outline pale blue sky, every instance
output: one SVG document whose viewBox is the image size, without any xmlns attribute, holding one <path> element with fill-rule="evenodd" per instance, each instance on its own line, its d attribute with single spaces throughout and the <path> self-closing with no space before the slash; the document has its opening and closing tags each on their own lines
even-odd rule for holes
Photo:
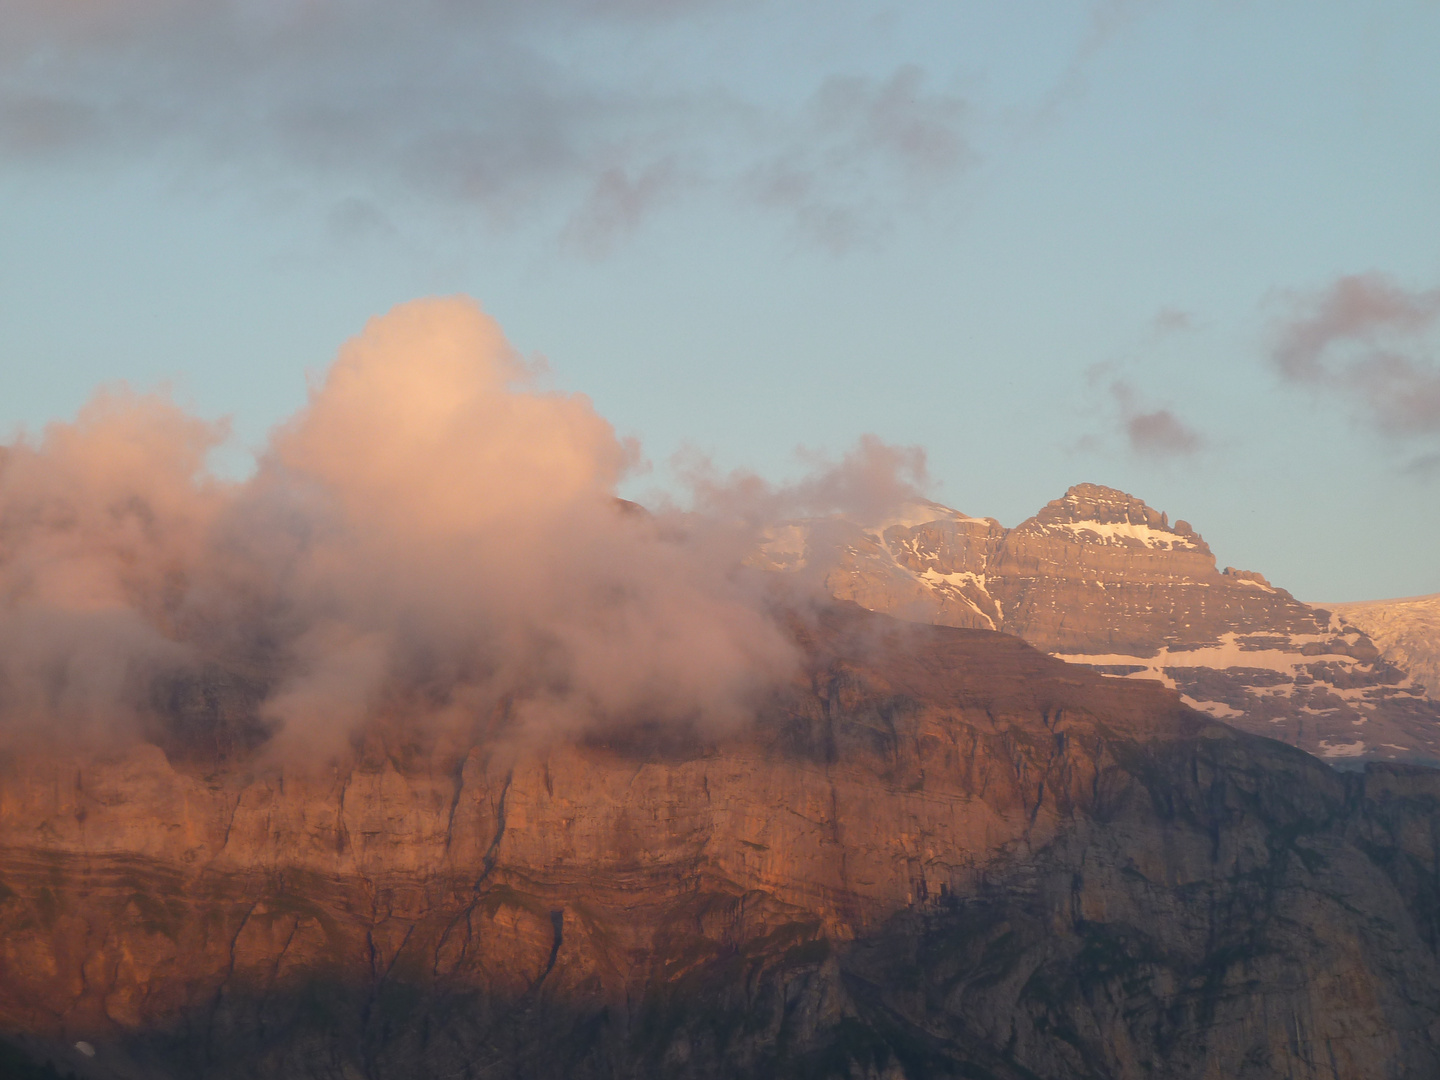
<svg viewBox="0 0 1440 1080">
<path fill-rule="evenodd" d="M 495 314 L 519 348 L 547 356 L 558 385 L 588 393 L 621 433 L 638 437 L 655 471 L 631 483 L 637 494 L 666 481 L 666 461 L 683 446 L 779 478 L 797 473 L 796 446 L 839 453 L 864 432 L 927 448 L 938 500 L 1014 525 L 1076 481 L 1112 483 L 1197 526 L 1224 564 L 1260 570 L 1305 599 L 1359 599 L 1440 591 L 1440 382 L 1431 299 L 1440 276 L 1440 2 L 1351 2 L 916 3 L 608 0 L 387 5 L 375 0 L 137 0 L 57 11 L 43 0 L 0 1 L 0 429 L 71 415 L 99 382 L 169 383 L 203 415 L 234 417 L 230 470 L 304 399 L 305 382 L 367 318 L 416 295 L 468 292 Z M 1380 315 L 1325 338 L 1310 373 L 1286 378 L 1271 357 L 1286 328 L 1314 313 L 1337 281 L 1355 275 L 1417 315 L 1407 323 Z"/>
</svg>

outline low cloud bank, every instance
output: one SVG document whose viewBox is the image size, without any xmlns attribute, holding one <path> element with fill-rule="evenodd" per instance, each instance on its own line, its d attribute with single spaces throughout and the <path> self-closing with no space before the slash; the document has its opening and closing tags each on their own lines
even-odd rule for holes
<svg viewBox="0 0 1440 1080">
<path fill-rule="evenodd" d="M 468 299 L 408 303 L 373 321 L 344 348 L 304 409 L 274 433 L 251 479 L 225 482 L 206 471 L 206 455 L 226 437 L 225 428 L 188 415 L 164 396 L 102 392 L 73 420 L 0 450 L 0 736 L 130 739 L 172 711 L 241 708 L 283 748 L 329 751 L 376 718 L 465 726 L 502 713 L 526 731 L 576 730 L 610 722 L 681 721 L 720 730 L 749 716 L 758 699 L 794 671 L 794 647 L 769 614 L 758 573 L 741 565 L 762 519 L 788 509 L 871 510 L 924 480 L 923 455 L 866 439 L 853 454 L 789 488 L 695 471 L 697 511 L 649 513 L 617 500 L 614 489 L 637 455 L 581 395 L 543 390 L 490 318 Z"/>
</svg>

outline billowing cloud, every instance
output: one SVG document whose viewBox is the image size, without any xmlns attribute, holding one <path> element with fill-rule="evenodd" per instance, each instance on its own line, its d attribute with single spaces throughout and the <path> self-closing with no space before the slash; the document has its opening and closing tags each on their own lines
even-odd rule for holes
<svg viewBox="0 0 1440 1080">
<path fill-rule="evenodd" d="M 920 68 L 900 65 L 891 77 L 818 76 L 810 100 L 760 101 L 721 71 L 697 75 L 683 59 L 707 20 L 745 18 L 747 3 L 541 0 L 537 4 L 355 1 L 133 0 L 56 4 L 35 0 L 0 0 L 0 163 L 62 167 L 160 159 L 215 176 L 242 175 L 248 191 L 305 186 L 336 206 L 379 204 L 394 218 L 406 205 L 456 206 L 495 229 L 539 221 L 587 256 L 602 255 L 657 208 L 685 193 L 757 200 L 792 217 L 806 236 L 834 249 L 952 176 L 967 162 L 961 101 L 929 89 Z"/>
<path fill-rule="evenodd" d="M 0 464 L 0 710 L 6 727 L 42 729 L 59 721 L 69 730 L 99 731 L 125 725 L 144 704 L 148 675 L 190 664 L 197 656 L 183 633 L 183 598 L 195 567 L 203 562 L 210 532 L 232 492 L 204 474 L 204 456 L 222 439 L 224 430 L 189 417 L 163 398 L 108 391 L 100 393 L 71 424 L 52 424 L 36 443 L 23 440 L 7 447 Z"/>
<path fill-rule="evenodd" d="M 123 732 L 182 722 L 218 695 L 286 745 L 333 749 L 367 721 L 402 716 L 407 723 L 472 726 L 502 715 L 520 732 L 648 720 L 725 726 L 748 716 L 758 696 L 789 674 L 793 653 L 741 563 L 743 540 L 732 528 L 710 530 L 701 516 L 636 512 L 615 498 L 615 486 L 636 456 L 583 396 L 543 390 L 492 320 L 466 299 L 408 303 L 373 321 L 345 347 L 302 411 L 276 430 L 251 479 L 226 484 L 208 475 L 204 460 L 224 431 L 189 416 L 163 398 L 103 393 L 73 421 L 7 447 L 0 469 L 0 732 Z M 848 498 L 845 480 L 818 479 L 817 498 Z"/>
<path fill-rule="evenodd" d="M 676 463 L 698 510 L 722 521 L 736 521 L 757 527 L 792 518 L 838 515 L 861 521 L 877 521 L 907 502 L 924 499 L 929 480 L 925 451 L 919 446 L 900 447 L 888 444 L 873 435 L 866 435 L 838 461 L 801 449 L 798 454 L 809 470 L 805 478 L 789 483 L 773 483 L 751 472 L 739 471 L 721 476 L 707 459 L 691 457 Z"/>
<path fill-rule="evenodd" d="M 1271 356 L 1277 370 L 1287 381 L 1340 394 L 1355 407 L 1359 416 L 1380 431 L 1391 435 L 1423 435 L 1440 433 L 1440 367 L 1436 361 L 1434 332 L 1440 323 L 1440 289 L 1411 291 L 1382 274 L 1344 276 L 1319 292 L 1293 297 L 1294 314 L 1276 327 Z"/>
</svg>

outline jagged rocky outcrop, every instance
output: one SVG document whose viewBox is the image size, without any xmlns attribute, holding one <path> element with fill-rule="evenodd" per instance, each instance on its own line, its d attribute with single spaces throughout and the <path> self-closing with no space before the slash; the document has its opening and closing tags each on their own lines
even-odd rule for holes
<svg viewBox="0 0 1440 1080">
<path fill-rule="evenodd" d="M 868 608 L 915 620 L 999 630 L 1022 637 L 1046 652 L 1115 676 L 1159 680 L 1183 693 L 1190 704 L 1247 730 L 1280 739 L 1335 761 L 1378 759 L 1440 762 L 1440 707 L 1401 664 L 1399 651 L 1383 657 L 1357 620 L 1347 622 L 1302 603 L 1255 572 L 1219 567 L 1204 539 L 1185 521 L 1175 521 L 1122 491 L 1081 483 L 1012 530 L 929 502 L 912 502 L 898 519 L 865 525 L 837 518 L 794 522 L 775 528 L 755 561 L 809 579 L 812 586 Z"/>
<path fill-rule="evenodd" d="M 1262 1078 L 1378 1080 L 1440 1073 L 1440 772 L 1380 762 L 1346 775 L 1295 749 L 1227 728 L 1158 683 L 1111 679 L 1052 659 L 1006 634 L 900 622 L 846 605 L 792 620 L 805 670 L 745 728 L 720 734 L 636 725 L 569 740 L 519 738 L 500 716 L 464 737 L 423 739 L 400 721 L 368 733 L 351 760 L 307 773 L 250 756 L 222 764 L 148 743 L 105 757 L 10 752 L 0 764 L 0 1037 L 86 1077 L 725 1077 Z"/>
</svg>

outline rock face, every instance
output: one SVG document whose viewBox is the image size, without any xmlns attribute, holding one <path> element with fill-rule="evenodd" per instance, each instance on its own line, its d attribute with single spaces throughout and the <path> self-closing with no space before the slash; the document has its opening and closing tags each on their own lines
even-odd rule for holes
<svg viewBox="0 0 1440 1080">
<path fill-rule="evenodd" d="M 1379 762 L 1345 775 L 1285 745 L 1240 733 L 1187 706 L 1160 683 L 1102 678 L 991 631 L 903 623 L 847 605 L 794 621 L 806 670 L 746 728 L 721 737 L 641 726 L 571 742 L 517 741 L 502 727 L 457 744 L 421 740 L 401 724 L 371 733 L 354 759 L 321 774 L 242 764 L 215 767 L 146 744 L 107 759 L 11 753 L 0 772 L 0 1035 L 85 1077 L 918 1077 L 1369 1079 L 1440 1076 L 1440 772 Z"/>
<path fill-rule="evenodd" d="M 1426 690 L 1432 700 L 1440 700 L 1440 594 L 1385 601 L 1355 602 L 1325 605 L 1343 621 L 1362 629 L 1382 651 L 1382 658 L 1409 672 Z"/>
<path fill-rule="evenodd" d="M 1337 761 L 1371 759 L 1440 761 L 1440 708 L 1399 662 L 1399 651 L 1384 658 L 1356 619 L 1347 623 L 1298 601 L 1256 572 L 1217 568 L 1214 556 L 1196 530 L 1115 489 L 1082 483 L 1012 530 L 932 503 L 912 503 L 899 520 L 863 525 L 835 519 L 791 523 L 776 529 L 756 561 L 804 577 L 838 598 L 913 620 L 1015 633 L 1048 653 L 1116 676 L 1156 680 L 1181 691 L 1189 704 L 1233 724 Z"/>
</svg>

